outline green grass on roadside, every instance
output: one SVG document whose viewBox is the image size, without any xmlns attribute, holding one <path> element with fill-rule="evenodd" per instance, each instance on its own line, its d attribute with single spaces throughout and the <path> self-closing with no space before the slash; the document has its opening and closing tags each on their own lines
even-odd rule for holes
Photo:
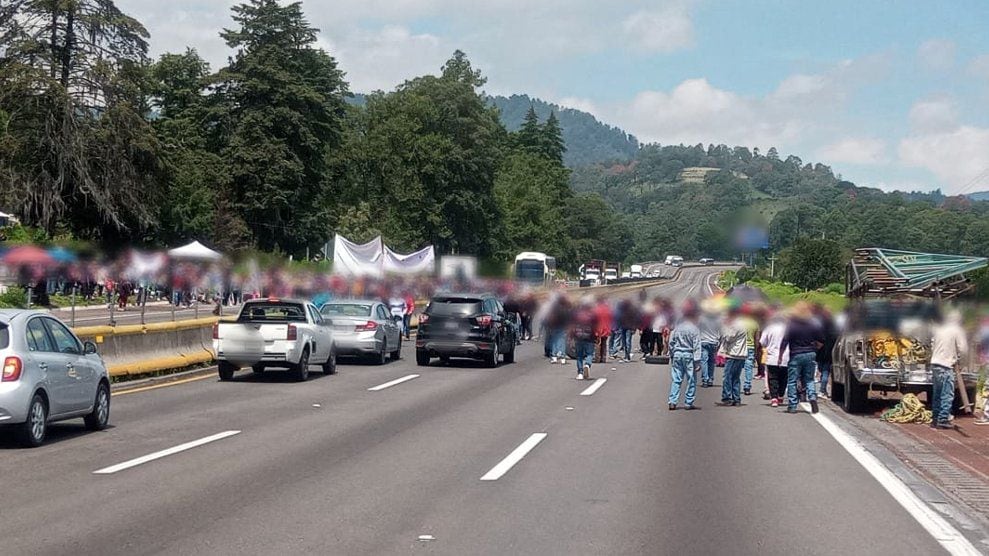
<svg viewBox="0 0 989 556">
<path fill-rule="evenodd" d="M 795 286 L 761 279 L 754 279 L 744 282 L 763 291 L 771 301 L 785 305 L 791 305 L 802 299 L 814 303 L 819 303 L 833 312 L 842 311 L 847 304 L 847 300 L 843 294 L 844 290 L 842 284 L 831 284 L 819 290 L 806 292 Z M 737 272 L 729 270 L 722 273 L 718 279 L 718 284 L 722 289 L 727 290 L 740 282 Z"/>
</svg>

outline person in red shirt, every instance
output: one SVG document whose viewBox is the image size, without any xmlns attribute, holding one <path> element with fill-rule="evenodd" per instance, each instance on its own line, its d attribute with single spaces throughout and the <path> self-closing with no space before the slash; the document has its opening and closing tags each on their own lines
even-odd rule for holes
<svg viewBox="0 0 989 556">
<path fill-rule="evenodd" d="M 406 308 L 403 318 L 404 322 L 405 339 L 410 340 L 410 325 L 411 317 L 415 309 L 415 300 L 410 291 L 406 290 L 404 297 Z"/>
<path fill-rule="evenodd" d="M 613 318 L 611 307 L 603 297 L 597 299 L 596 305 L 594 309 L 595 321 L 594 331 L 596 346 L 596 353 L 595 362 L 604 364 L 607 360 L 608 342 L 611 331 L 611 326 Z"/>
</svg>

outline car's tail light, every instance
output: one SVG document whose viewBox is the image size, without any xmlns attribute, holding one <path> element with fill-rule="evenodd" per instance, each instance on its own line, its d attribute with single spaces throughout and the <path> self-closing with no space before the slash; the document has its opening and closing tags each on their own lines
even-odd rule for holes
<svg viewBox="0 0 989 556">
<path fill-rule="evenodd" d="M 217 340 L 219 339 L 219 323 L 214 323 L 212 327 L 212 339 Z"/>
<path fill-rule="evenodd" d="M 372 331 L 377 330 L 377 323 L 374 321 L 368 321 L 364 324 L 358 325 L 355 327 L 355 331 L 359 332 Z"/>
<path fill-rule="evenodd" d="M 287 327 L 287 340 L 292 341 L 297 340 L 297 329 L 295 325 L 289 324 Z"/>
<path fill-rule="evenodd" d="M 421 324 L 419 325 L 428 323 L 430 316 L 424 313 L 419 316 L 418 323 Z"/>
<path fill-rule="evenodd" d="M 17 381 L 21 375 L 22 369 L 22 362 L 20 358 L 11 356 L 5 358 L 2 371 L 2 377 L 0 381 L 6 382 L 11 381 Z"/>
<path fill-rule="evenodd" d="M 475 316 L 475 320 L 479 326 L 484 327 L 488 327 L 492 325 L 493 319 L 491 315 L 481 315 L 476 317 Z"/>
</svg>

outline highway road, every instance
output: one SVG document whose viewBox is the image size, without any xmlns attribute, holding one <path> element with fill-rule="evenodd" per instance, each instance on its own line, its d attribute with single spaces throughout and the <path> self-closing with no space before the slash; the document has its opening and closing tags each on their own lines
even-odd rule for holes
<svg viewBox="0 0 989 556">
<path fill-rule="evenodd" d="M 248 372 L 222 384 L 212 376 L 175 385 L 157 385 L 114 396 L 111 429 L 87 434 L 79 423 L 53 425 L 49 444 L 33 450 L 14 449 L 12 441 L 0 444 L 2 486 L 0 532 L 3 554 L 744 554 L 937 554 L 946 551 L 895 498 L 810 415 L 781 414 L 753 395 L 742 408 L 718 408 L 720 388 L 699 390 L 700 411 L 666 410 L 669 368 L 639 363 L 595 366 L 593 377 L 604 382 L 576 382 L 574 366 L 548 365 L 536 343 L 521 346 L 517 363 L 488 370 L 477 365 L 417 367 L 408 348 L 403 359 L 380 367 L 342 362 L 337 375 L 292 384 L 275 371 L 258 378 Z M 716 269 L 685 269 L 680 280 L 650 291 L 675 298 L 706 292 Z"/>
</svg>

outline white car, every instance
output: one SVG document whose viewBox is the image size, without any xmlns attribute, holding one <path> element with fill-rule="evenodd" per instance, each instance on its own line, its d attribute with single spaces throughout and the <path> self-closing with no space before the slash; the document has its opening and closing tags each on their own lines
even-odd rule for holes
<svg viewBox="0 0 989 556">
<path fill-rule="evenodd" d="M 311 363 L 320 365 L 324 374 L 334 374 L 336 366 L 336 350 L 333 339 L 332 322 L 322 316 L 312 304 L 299 300 L 269 298 L 248 301 L 243 306 L 235 322 L 220 322 L 213 326 L 213 344 L 218 364 L 218 372 L 221 380 L 230 380 L 238 369 L 249 365 L 255 373 L 260 373 L 269 367 L 287 368 L 295 380 L 306 381 Z"/>
</svg>

